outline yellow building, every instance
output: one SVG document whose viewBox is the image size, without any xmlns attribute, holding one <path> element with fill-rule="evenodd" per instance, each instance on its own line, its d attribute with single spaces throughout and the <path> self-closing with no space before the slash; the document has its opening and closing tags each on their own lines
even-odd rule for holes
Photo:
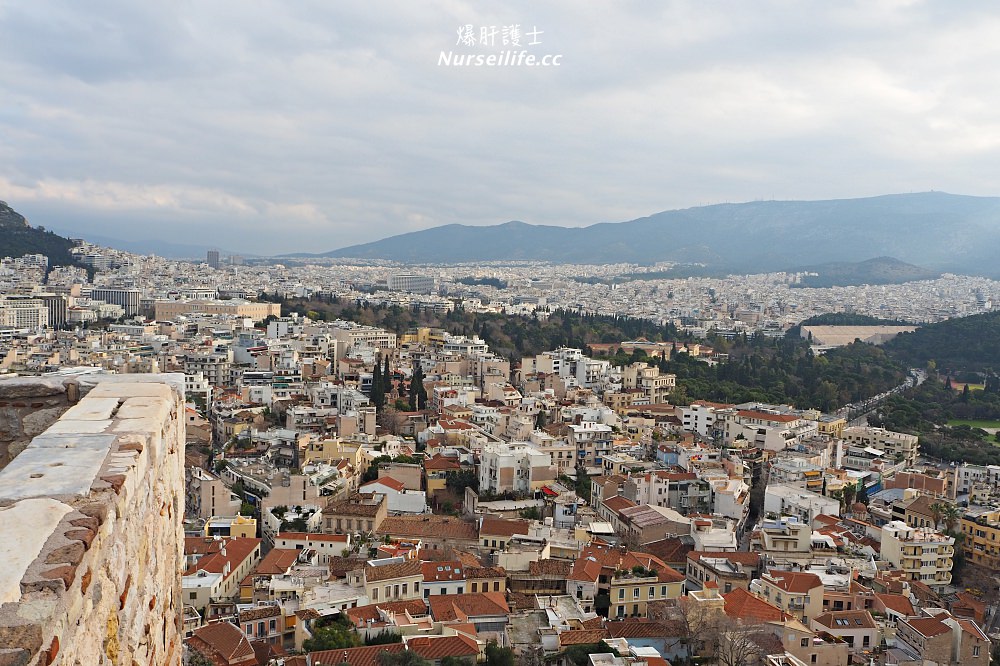
<svg viewBox="0 0 1000 666">
<path fill-rule="evenodd" d="M 416 561 L 405 561 L 396 563 L 386 564 L 378 566 L 366 565 L 363 572 L 365 593 L 373 603 L 384 603 L 390 601 L 397 601 L 423 598 L 420 587 L 423 580 L 422 562 Z"/>
<path fill-rule="evenodd" d="M 960 529 L 964 535 L 963 548 L 968 561 L 977 565 L 989 568 L 994 571 L 1000 570 L 1000 510 L 993 510 L 974 513 L 966 513 L 961 520 Z"/>
<path fill-rule="evenodd" d="M 257 522 L 255 518 L 239 515 L 232 517 L 213 517 L 207 520 L 203 531 L 205 537 L 213 537 L 215 536 L 237 538 L 255 538 L 257 535 Z"/>
<path fill-rule="evenodd" d="M 315 440 L 309 442 L 303 452 L 303 465 L 318 461 L 327 462 L 344 459 L 348 460 L 355 469 L 361 469 L 368 466 L 363 458 L 363 451 L 358 443 L 345 442 L 338 438 L 319 441 Z"/>
<path fill-rule="evenodd" d="M 624 567 L 616 570 L 610 580 L 610 596 L 609 617 L 646 617 L 648 602 L 678 598 L 684 595 L 684 576 L 658 559 L 641 553 L 628 553 L 617 566 Z"/>
</svg>

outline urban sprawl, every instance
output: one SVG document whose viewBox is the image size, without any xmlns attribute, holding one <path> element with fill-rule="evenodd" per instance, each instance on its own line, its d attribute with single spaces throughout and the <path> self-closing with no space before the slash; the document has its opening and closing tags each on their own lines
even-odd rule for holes
<svg viewBox="0 0 1000 666">
<path fill-rule="evenodd" d="M 952 581 L 957 561 L 1000 572 L 1000 467 L 940 463 L 922 458 L 917 436 L 872 427 L 845 410 L 829 413 L 777 404 L 670 403 L 677 377 L 644 360 L 617 361 L 596 349 L 559 347 L 511 361 L 478 336 L 419 325 L 400 331 L 282 310 L 287 299 L 317 299 L 440 314 L 458 311 L 544 318 L 556 310 L 645 319 L 677 328 L 678 340 L 614 340 L 600 346 L 666 359 L 681 353 L 710 364 L 727 362 L 711 348 L 713 338 L 760 334 L 778 337 L 814 314 L 850 312 L 913 325 L 991 311 L 1000 298 L 1000 281 L 956 275 L 896 285 L 802 288 L 797 274 L 644 279 L 643 273 L 670 267 L 586 266 L 519 263 L 437 266 L 299 259 L 284 265 L 210 254 L 204 263 L 140 256 L 80 242 L 75 250 L 82 266 L 53 268 L 42 254 L 0 261 L 0 375 L 182 373 L 185 386 L 186 461 L 183 632 L 192 663 L 379 666 L 457 666 L 479 662 L 563 666 L 662 666 L 706 661 L 731 666 L 838 666 L 851 663 L 988 665 L 999 616 L 993 579 L 979 585 Z M 815 348 L 841 344 L 828 330 Z"/>
</svg>

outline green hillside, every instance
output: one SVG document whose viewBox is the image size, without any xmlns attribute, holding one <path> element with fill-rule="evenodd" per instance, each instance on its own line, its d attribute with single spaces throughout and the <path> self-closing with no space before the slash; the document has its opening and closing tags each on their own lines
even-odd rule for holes
<svg viewBox="0 0 1000 666">
<path fill-rule="evenodd" d="M 69 250 L 74 246 L 70 240 L 39 227 L 32 227 L 23 216 L 12 209 L 6 202 L 0 201 L 0 257 L 17 257 L 27 254 L 43 254 L 49 257 L 50 266 L 75 264 L 75 259 Z"/>
<path fill-rule="evenodd" d="M 922 327 L 911 333 L 903 333 L 882 346 L 886 353 L 911 367 L 923 367 L 933 360 L 939 372 L 979 372 L 1000 370 L 1000 310 L 983 314 L 947 320 Z"/>
</svg>

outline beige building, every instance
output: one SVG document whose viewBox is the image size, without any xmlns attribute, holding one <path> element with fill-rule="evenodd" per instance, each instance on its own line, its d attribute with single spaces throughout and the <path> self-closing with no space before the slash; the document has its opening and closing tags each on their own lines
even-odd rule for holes
<svg viewBox="0 0 1000 666">
<path fill-rule="evenodd" d="M 823 601 L 824 587 L 820 578 L 815 573 L 772 570 L 753 582 L 750 588 L 751 592 L 805 623 L 818 616 L 823 612 Z"/>
<path fill-rule="evenodd" d="M 930 529 L 913 528 L 900 521 L 892 521 L 882 527 L 882 532 L 880 557 L 904 572 L 909 580 L 919 580 L 935 591 L 940 592 L 951 583 L 955 541 L 954 537 L 947 536 Z"/>
<path fill-rule="evenodd" d="M 238 513 L 242 503 L 239 497 L 231 492 L 228 486 L 217 476 L 201 468 L 192 466 L 187 468 L 187 499 L 186 510 L 188 515 L 207 520 L 213 516 L 228 515 L 234 515 Z"/>
<path fill-rule="evenodd" d="M 915 617 L 898 620 L 896 634 L 896 644 L 901 653 L 896 663 L 910 665 L 933 663 L 939 666 L 987 666 L 990 662 L 990 640 L 973 620 L 955 618 L 945 611 L 934 608 L 934 615 Z"/>
<path fill-rule="evenodd" d="M 215 314 L 249 318 L 259 322 L 270 316 L 281 317 L 280 304 L 248 301 L 239 299 L 230 300 L 192 300 L 170 301 L 157 301 L 154 306 L 155 318 L 160 321 L 171 320 L 183 315 L 195 313 Z"/>
<path fill-rule="evenodd" d="M 872 448 L 884 452 L 886 461 L 892 463 L 903 463 L 908 466 L 915 465 L 919 451 L 917 435 L 913 435 L 886 430 L 882 428 L 854 426 L 843 429 L 842 437 L 848 444 L 861 448 Z"/>
<path fill-rule="evenodd" d="M 547 483 L 555 480 L 556 474 L 552 465 L 551 456 L 527 445 L 515 445 L 504 443 L 488 444 L 482 449 L 479 473 L 479 493 L 529 492 L 540 488 Z"/>
<path fill-rule="evenodd" d="M 422 563 L 418 561 L 394 561 L 384 564 L 369 562 L 364 568 L 363 574 L 365 591 L 372 603 L 380 603 L 413 599 L 422 599 L 421 584 L 423 580 L 423 574 Z M 393 558 L 393 560 L 399 560 L 402 558 Z"/>
</svg>

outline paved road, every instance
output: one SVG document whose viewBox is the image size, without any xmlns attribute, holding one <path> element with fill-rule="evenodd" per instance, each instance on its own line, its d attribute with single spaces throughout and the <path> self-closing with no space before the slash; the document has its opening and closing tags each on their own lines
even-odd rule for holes
<svg viewBox="0 0 1000 666">
<path fill-rule="evenodd" d="M 926 371 L 914 368 L 909 371 L 909 375 L 905 381 L 891 390 L 867 398 L 861 401 L 849 404 L 840 409 L 837 413 L 846 417 L 851 417 L 848 426 L 862 426 L 867 425 L 867 416 L 877 410 L 878 406 L 890 397 L 922 383 L 927 379 Z"/>
</svg>

